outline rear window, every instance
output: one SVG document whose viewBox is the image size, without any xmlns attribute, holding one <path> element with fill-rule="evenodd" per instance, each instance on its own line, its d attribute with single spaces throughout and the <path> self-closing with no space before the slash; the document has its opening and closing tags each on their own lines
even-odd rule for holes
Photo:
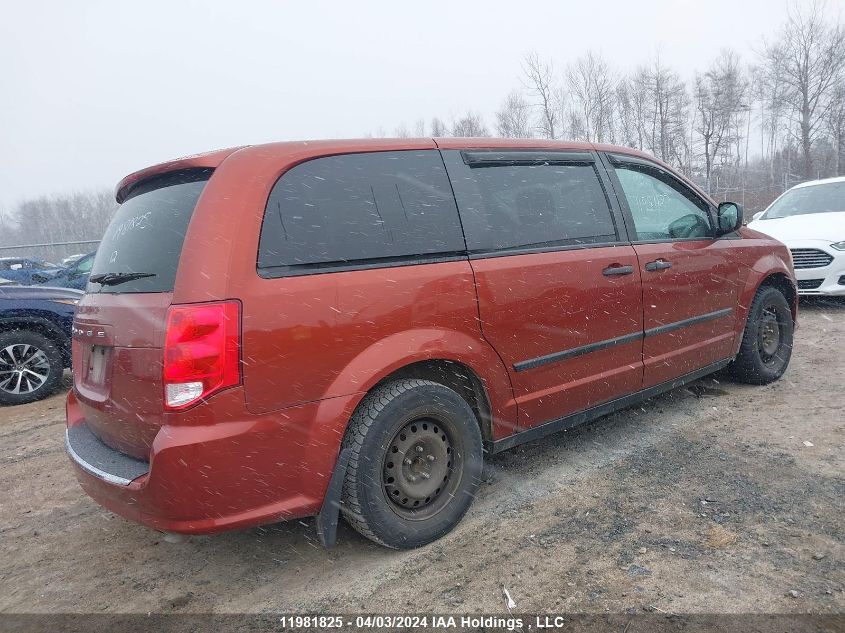
<svg viewBox="0 0 845 633">
<path fill-rule="evenodd" d="M 397 260 L 424 261 L 441 256 L 453 256 L 466 250 L 459 219 L 451 189 L 440 154 L 435 150 L 347 154 L 314 159 L 293 167 L 278 180 L 269 197 L 260 239 L 258 268 L 272 275 L 297 274 L 349 266 L 397 262 Z"/>
<path fill-rule="evenodd" d="M 525 248 L 529 249 L 616 242 L 617 235 L 607 198 L 593 162 L 556 158 L 551 152 L 533 161 L 531 152 L 514 152 L 514 156 L 521 155 L 523 159 L 505 160 L 471 160 L 458 151 L 446 151 L 444 155 L 459 207 L 469 252 L 482 253 L 492 251 Z"/>
<path fill-rule="evenodd" d="M 98 248 L 91 271 L 91 276 L 112 273 L 146 273 L 150 276 L 107 285 L 89 282 L 88 291 L 107 293 L 139 293 L 172 292 L 185 234 L 198 199 L 213 171 L 202 169 L 175 172 L 143 182 L 130 191 L 128 198 L 119 206 Z"/>
</svg>

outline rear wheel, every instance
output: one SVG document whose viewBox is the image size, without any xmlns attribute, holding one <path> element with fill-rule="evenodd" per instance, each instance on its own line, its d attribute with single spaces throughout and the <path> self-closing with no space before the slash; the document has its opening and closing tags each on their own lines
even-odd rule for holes
<svg viewBox="0 0 845 633">
<path fill-rule="evenodd" d="M 351 420 L 343 446 L 352 450 L 344 484 L 342 511 L 348 522 L 365 537 L 388 547 L 403 549 L 418 547 L 437 539 L 449 532 L 461 519 L 471 504 L 480 479 L 482 467 L 482 439 L 473 411 L 462 397 L 447 387 L 427 380 L 409 379 L 387 383 L 377 388 L 364 399 Z"/>
<path fill-rule="evenodd" d="M 730 374 L 737 380 L 751 384 L 766 384 L 778 379 L 785 371 L 790 361 L 793 343 L 794 324 L 789 304 L 783 294 L 776 287 L 764 286 L 758 290 L 750 308 L 739 353 L 729 367 Z"/>
<path fill-rule="evenodd" d="M 0 333 L 0 404 L 13 405 L 31 402 L 47 397 L 56 391 L 60 382 L 64 366 L 61 354 L 56 345 L 41 333 L 28 330 L 13 330 Z"/>
</svg>

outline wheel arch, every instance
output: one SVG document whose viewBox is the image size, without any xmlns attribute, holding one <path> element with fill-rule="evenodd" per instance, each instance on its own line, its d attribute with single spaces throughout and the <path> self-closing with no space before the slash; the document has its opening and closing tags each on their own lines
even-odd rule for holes
<svg viewBox="0 0 845 633">
<path fill-rule="evenodd" d="M 391 380 L 406 378 L 423 378 L 444 384 L 455 390 L 466 399 L 477 415 L 484 439 L 499 439 L 516 431 L 516 403 L 507 369 L 492 347 L 484 340 L 459 331 L 431 328 L 404 331 L 375 342 L 357 356 L 340 371 L 327 391 L 327 396 L 358 393 L 355 407 L 377 386 Z M 343 420 L 344 433 L 349 420 Z"/>
<path fill-rule="evenodd" d="M 788 275 L 780 272 L 776 272 L 769 275 L 764 278 L 759 285 L 757 290 L 765 286 L 770 286 L 779 290 L 786 298 L 790 306 L 794 321 L 797 317 L 798 296 L 796 287 Z"/>
<path fill-rule="evenodd" d="M 754 298 L 761 288 L 767 286 L 776 288 L 784 294 L 790 306 L 794 322 L 797 326 L 798 295 L 793 273 L 790 267 L 779 257 L 774 254 L 770 254 L 757 261 L 748 274 L 744 288 L 739 293 L 734 354 L 739 352 L 749 313 Z"/>
<path fill-rule="evenodd" d="M 68 344 L 68 337 L 63 331 L 48 319 L 36 317 L 18 316 L 0 318 L 0 333 L 15 330 L 27 330 L 34 331 L 46 337 L 56 344 L 62 357 L 63 362 L 66 368 L 70 366 L 71 356 Z"/>
<path fill-rule="evenodd" d="M 391 381 L 406 379 L 418 379 L 429 380 L 443 385 L 451 389 L 460 395 L 472 409 L 484 440 L 491 441 L 493 437 L 493 421 L 490 400 L 485 386 L 481 379 L 473 369 L 466 364 L 453 360 L 435 358 L 414 362 L 397 369 L 374 385 L 373 389 Z"/>
</svg>

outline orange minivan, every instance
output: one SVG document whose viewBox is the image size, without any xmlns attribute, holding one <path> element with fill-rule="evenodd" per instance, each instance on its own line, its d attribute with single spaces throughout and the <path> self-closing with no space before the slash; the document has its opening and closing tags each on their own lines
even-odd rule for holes
<svg viewBox="0 0 845 633">
<path fill-rule="evenodd" d="M 124 517 L 165 532 L 208 533 L 314 515 L 323 543 L 333 544 L 339 514 L 367 538 L 396 549 L 420 546 L 446 534 L 467 511 L 478 487 L 484 456 L 593 419 L 726 367 L 739 380 L 763 385 L 782 376 L 790 360 L 797 303 L 791 258 L 783 244 L 742 226 L 742 211 L 735 203 L 717 203 L 666 165 L 628 148 L 557 141 L 447 138 L 276 143 L 224 150 L 168 162 L 129 175 L 116 188 L 118 208 L 101 244 L 73 325 L 73 388 L 67 399 L 67 449 L 83 489 L 98 502 Z"/>
</svg>

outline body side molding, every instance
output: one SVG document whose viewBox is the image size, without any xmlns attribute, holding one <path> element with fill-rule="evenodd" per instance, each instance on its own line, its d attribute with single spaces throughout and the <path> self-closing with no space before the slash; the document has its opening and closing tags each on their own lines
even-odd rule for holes
<svg viewBox="0 0 845 633">
<path fill-rule="evenodd" d="M 579 356 L 585 354 L 609 348 L 614 346 L 631 342 L 641 339 L 643 336 L 643 332 L 635 332 L 629 334 L 604 340 L 578 347 L 527 360 L 521 361 L 512 365 L 515 371 L 520 372 L 539 367 L 550 363 L 557 362 Z"/>
<path fill-rule="evenodd" d="M 727 366 L 734 358 L 728 358 L 702 368 L 680 377 L 593 407 L 580 412 L 547 422 L 496 441 L 485 441 L 485 449 L 488 453 L 495 454 L 527 442 L 539 439 L 551 434 L 572 428 L 633 405 L 717 371 Z"/>
<path fill-rule="evenodd" d="M 534 358 L 514 363 L 513 368 L 516 372 L 520 372 L 532 369 L 551 363 L 558 362 L 589 353 L 606 349 L 614 346 L 631 342 L 644 338 L 661 334 L 727 316 L 733 313 L 733 308 L 726 308 L 679 321 L 650 328 L 642 332 L 636 332 L 608 339 Z"/>
<path fill-rule="evenodd" d="M 655 327 L 651 328 L 645 330 L 644 335 L 646 337 L 662 334 L 682 328 L 727 316 L 733 313 L 733 308 L 726 308 L 687 319 Z"/>
</svg>

